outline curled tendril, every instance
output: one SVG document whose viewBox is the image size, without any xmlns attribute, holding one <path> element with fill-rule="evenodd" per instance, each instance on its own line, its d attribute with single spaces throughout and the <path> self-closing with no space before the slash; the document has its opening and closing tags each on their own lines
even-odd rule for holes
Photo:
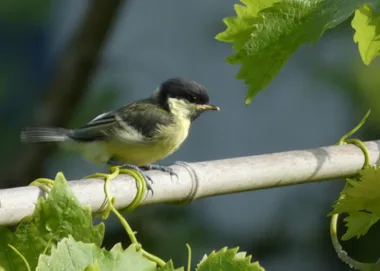
<svg viewBox="0 0 380 271">
<path fill-rule="evenodd" d="M 146 184 L 142 176 L 134 170 L 122 168 L 119 166 L 114 166 L 109 169 L 109 174 L 105 173 L 97 173 L 87 176 L 81 179 L 98 178 L 104 178 L 105 182 L 104 191 L 109 191 L 107 186 L 108 182 L 115 178 L 120 174 L 125 174 L 129 175 L 135 179 L 137 187 L 137 191 L 136 195 L 130 204 L 125 208 L 119 211 L 123 213 L 129 212 L 137 208 L 143 198 L 144 194 L 145 194 L 147 189 Z M 100 217 L 104 220 L 107 219 L 111 211 L 109 203 L 111 199 L 106 197 L 105 201 L 100 209 L 106 208 L 99 214 L 95 214 L 94 217 L 96 218 Z"/>
<path fill-rule="evenodd" d="M 380 266 L 380 260 L 375 263 L 366 263 L 360 262 L 348 256 L 347 252 L 343 250 L 343 249 L 339 242 L 337 229 L 338 221 L 339 214 L 334 214 L 331 219 L 330 226 L 330 234 L 333 245 L 334 248 L 337 254 L 340 259 L 351 267 L 357 270 L 366 270 L 364 271 L 377 270 Z"/>
<path fill-rule="evenodd" d="M 113 212 L 119 220 L 122 225 L 126 231 L 131 242 L 135 246 L 137 250 L 142 252 L 142 255 L 151 261 L 155 262 L 158 266 L 162 267 L 166 264 L 163 260 L 156 256 L 144 250 L 141 245 L 137 240 L 135 233 L 130 226 L 126 220 L 121 214 L 121 212 L 129 211 L 137 207 L 146 191 L 147 187 L 142 175 L 137 172 L 133 170 L 125 169 L 121 169 L 118 167 L 114 167 L 110 169 L 111 174 L 107 174 L 104 187 L 108 205 L 103 217 L 104 218 L 108 217 L 109 213 Z M 115 197 L 111 197 L 109 193 L 108 186 L 109 182 L 120 173 L 127 174 L 131 176 L 136 179 L 137 186 L 137 193 L 134 199 L 129 206 L 124 209 L 120 212 L 114 207 L 115 201 Z"/>
<path fill-rule="evenodd" d="M 371 112 L 371 109 L 367 111 L 367 112 L 361 120 L 352 130 L 347 133 L 341 138 L 337 144 L 339 145 L 343 145 L 347 138 L 349 137 L 358 131 L 365 123 Z"/>
<path fill-rule="evenodd" d="M 330 229 L 330 235 L 332 242 L 334 248 L 338 256 L 342 261 L 346 263 L 352 268 L 359 270 L 377 270 L 380 266 L 380 260 L 375 263 L 365 263 L 357 261 L 350 257 L 343 249 L 339 242 L 337 229 L 339 214 L 335 214 L 331 216 Z M 370 114 L 371 110 L 368 110 L 367 112 L 360 122 L 352 130 L 347 133 L 339 140 L 337 144 L 340 145 L 349 144 L 353 144 L 360 148 L 363 153 L 365 160 L 364 159 L 363 169 L 370 167 L 370 159 L 369 155 L 368 150 L 362 141 L 358 139 L 347 139 L 359 130 L 365 123 Z"/>
<path fill-rule="evenodd" d="M 106 202 L 107 206 L 100 216 L 104 219 L 107 219 L 110 213 L 113 212 L 119 220 L 126 231 L 131 242 L 135 246 L 137 251 L 141 251 L 143 256 L 151 261 L 155 262 L 158 266 L 162 267 L 166 265 L 164 261 L 158 257 L 144 250 L 138 242 L 134 232 L 126 220 L 121 214 L 122 213 L 128 212 L 136 208 L 140 203 L 147 189 L 146 183 L 142 175 L 134 170 L 126 169 L 117 166 L 109 168 L 110 174 L 96 173 L 85 177 L 82 179 L 95 178 L 105 178 L 104 186 L 104 190 L 106 197 Z M 114 206 L 116 200 L 115 197 L 111 197 L 108 188 L 109 182 L 116 177 L 119 173 L 131 175 L 136 181 L 137 187 L 137 191 L 136 195 L 130 204 L 125 208 L 119 212 Z M 29 185 L 40 187 L 44 192 L 48 194 L 53 186 L 55 181 L 45 178 L 38 178 Z M 29 264 L 23 255 L 12 245 L 8 244 L 8 245 L 16 254 L 20 256 L 25 263 L 28 271 L 31 271 Z M 50 239 L 44 250 L 45 254 L 52 240 Z"/>
<path fill-rule="evenodd" d="M 54 181 L 50 179 L 46 178 L 39 178 L 28 184 L 31 186 L 36 186 L 43 190 L 45 194 L 48 194 L 50 190 L 54 185 Z"/>
</svg>

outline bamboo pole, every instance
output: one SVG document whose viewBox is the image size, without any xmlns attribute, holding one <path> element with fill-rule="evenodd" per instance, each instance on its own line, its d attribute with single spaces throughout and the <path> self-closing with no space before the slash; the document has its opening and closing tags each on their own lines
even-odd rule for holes
<svg viewBox="0 0 380 271">
<path fill-rule="evenodd" d="M 150 171 L 146 174 L 153 179 L 152 187 L 155 194 L 147 193 L 141 203 L 143 205 L 162 203 L 184 203 L 198 198 L 292 185 L 341 178 L 355 174 L 364 164 L 364 156 L 361 150 L 354 145 L 328 146 L 327 147 L 305 150 L 284 152 L 220 160 L 191 163 L 184 165 L 172 165 L 179 178 L 157 171 Z M 28 186 L 0 190 L 0 225 L 10 225 L 18 223 L 24 217 L 32 214 L 37 200 L 43 193 L 40 188 Z M 82 205 L 90 205 L 94 213 L 104 209 L 105 196 L 103 179 L 88 179 L 86 180 L 74 180 L 69 182 L 74 193 Z M 115 207 L 119 209 L 127 207 L 133 199 L 137 191 L 134 179 L 128 175 L 120 175 L 110 182 L 109 188 L 111 195 L 116 197 Z M 364 142 L 368 149 L 371 164 L 377 163 L 380 159 L 380 140 Z"/>
</svg>

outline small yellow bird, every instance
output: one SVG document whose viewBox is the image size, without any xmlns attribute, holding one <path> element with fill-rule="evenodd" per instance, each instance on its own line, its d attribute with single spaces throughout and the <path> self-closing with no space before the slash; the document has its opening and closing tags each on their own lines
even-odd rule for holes
<svg viewBox="0 0 380 271">
<path fill-rule="evenodd" d="M 80 128 L 73 130 L 61 128 L 28 128 L 21 133 L 21 142 L 60 142 L 83 153 L 85 159 L 100 165 L 119 166 L 136 170 L 144 176 L 148 189 L 152 189 L 149 183 L 150 178 L 144 174 L 142 170 L 155 169 L 174 174 L 172 169 L 154 163 L 170 155 L 178 149 L 187 137 L 191 123 L 204 111 L 213 110 L 219 110 L 218 106 L 210 105 L 206 88 L 199 83 L 181 78 L 172 78 L 163 82 L 149 98 L 136 101 L 113 111 L 101 114 Z"/>
</svg>

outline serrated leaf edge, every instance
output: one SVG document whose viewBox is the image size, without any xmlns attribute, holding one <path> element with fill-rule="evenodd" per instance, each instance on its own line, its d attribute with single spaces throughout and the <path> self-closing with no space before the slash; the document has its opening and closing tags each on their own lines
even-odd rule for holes
<svg viewBox="0 0 380 271">
<path fill-rule="evenodd" d="M 237 260 L 241 260 L 246 261 L 250 264 L 254 265 L 259 263 L 258 261 L 254 262 L 251 262 L 252 256 L 253 255 L 248 255 L 247 257 L 247 252 L 243 251 L 239 252 L 238 253 L 239 247 L 229 248 L 227 246 L 222 248 L 218 251 L 214 250 L 209 254 L 204 254 L 204 255 L 201 260 L 197 265 L 197 268 L 208 258 L 211 256 L 215 256 L 220 253 L 224 253 L 228 251 L 230 251 L 234 252 L 234 259 Z"/>
</svg>

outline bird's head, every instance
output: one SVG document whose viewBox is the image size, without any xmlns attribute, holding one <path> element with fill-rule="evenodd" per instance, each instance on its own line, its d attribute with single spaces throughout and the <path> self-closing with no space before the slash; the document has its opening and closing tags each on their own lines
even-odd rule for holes
<svg viewBox="0 0 380 271">
<path fill-rule="evenodd" d="M 219 111 L 219 107 L 209 104 L 209 97 L 206 88 L 200 84 L 194 81 L 188 80 L 181 78 L 172 78 L 163 82 L 157 90 L 153 95 L 153 98 L 166 110 L 177 116 L 188 118 L 193 121 L 203 112 L 211 110 L 215 110 Z"/>
</svg>

